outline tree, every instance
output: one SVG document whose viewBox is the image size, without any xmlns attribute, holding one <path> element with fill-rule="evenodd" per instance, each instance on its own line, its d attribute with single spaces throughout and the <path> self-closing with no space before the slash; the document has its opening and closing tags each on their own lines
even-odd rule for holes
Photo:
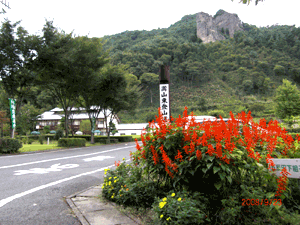
<svg viewBox="0 0 300 225">
<path fill-rule="evenodd" d="M 300 114 L 300 92 L 296 86 L 297 85 L 292 85 L 292 83 L 284 78 L 283 83 L 283 84 L 276 89 L 276 94 L 275 101 L 276 105 L 275 108 L 275 112 L 278 117 L 282 119 L 289 118 L 293 116 L 296 116 Z"/>
<path fill-rule="evenodd" d="M 152 95 L 153 97 L 152 89 L 153 87 L 157 87 L 158 90 L 159 80 L 159 75 L 152 73 L 144 73 L 140 78 L 141 84 L 144 89 L 144 92 L 150 91 L 150 97 L 151 107 L 153 103 L 153 102 Z"/>
<path fill-rule="evenodd" d="M 78 105 L 86 109 L 86 111 L 88 114 L 91 126 L 93 126 L 94 118 L 98 118 L 99 113 L 103 110 L 103 103 L 105 99 L 107 92 L 111 85 L 115 85 L 114 81 L 111 80 L 104 84 L 101 73 L 101 68 L 102 68 L 109 63 L 108 53 L 103 50 L 101 41 L 97 38 L 90 39 L 86 37 L 76 37 L 74 44 L 74 49 L 75 54 L 70 55 L 70 57 L 73 61 L 72 66 L 72 74 L 78 76 L 81 80 L 79 83 L 80 85 L 77 90 L 80 97 L 78 99 Z M 94 143 L 94 134 L 92 131 L 91 136 L 91 143 Z"/>
<path fill-rule="evenodd" d="M 80 124 L 80 131 L 81 131 L 85 134 L 90 132 L 91 130 L 91 124 L 89 120 L 82 120 Z"/>
<path fill-rule="evenodd" d="M 250 2 L 252 2 L 252 0 L 240 0 L 240 4 L 242 1 L 243 4 L 247 4 L 247 2 L 249 6 Z M 258 2 L 262 2 L 265 0 L 255 0 L 255 5 L 259 4 L 258 3 Z M 233 1 L 235 0 L 231 0 Z"/>
<path fill-rule="evenodd" d="M 78 97 L 78 93 L 80 88 L 80 84 L 82 84 L 84 74 L 74 73 L 74 66 L 76 62 L 80 64 L 81 59 L 75 41 L 72 37 L 72 33 L 68 34 L 58 32 L 56 28 L 53 26 L 53 22 L 46 21 L 43 30 L 43 36 L 41 45 L 37 49 L 38 57 L 33 62 L 33 67 L 38 75 L 34 82 L 40 87 L 49 90 L 54 98 L 56 98 L 63 108 L 65 116 L 65 136 L 68 137 L 68 119 L 72 108 Z"/>
<path fill-rule="evenodd" d="M 124 66 L 113 66 L 109 64 L 104 68 L 102 74 L 103 84 L 106 88 L 106 92 L 104 100 L 103 108 L 104 110 L 105 122 L 107 121 L 107 117 L 110 116 L 110 120 L 108 124 L 112 122 L 113 118 L 122 110 L 128 110 L 132 112 L 135 108 L 139 106 L 141 102 L 140 98 L 141 94 L 140 88 L 136 86 L 130 87 L 127 83 L 125 77 L 126 72 Z M 108 142 L 110 142 L 110 127 L 106 124 L 106 130 L 108 134 Z M 106 112 L 109 110 L 110 112 L 107 116 Z"/>
<path fill-rule="evenodd" d="M 35 74 L 29 70 L 31 64 L 31 60 L 36 56 L 36 52 L 34 51 L 38 44 L 39 40 L 37 36 L 33 35 L 28 35 L 28 32 L 24 28 L 20 26 L 17 28 L 17 32 L 15 32 L 15 28 L 19 25 L 20 21 L 13 24 L 7 19 L 1 26 L 0 35 L 0 76 L 2 80 L 2 84 L 9 97 L 16 99 L 16 115 L 17 117 L 24 98 L 27 94 L 33 84 Z"/>
</svg>

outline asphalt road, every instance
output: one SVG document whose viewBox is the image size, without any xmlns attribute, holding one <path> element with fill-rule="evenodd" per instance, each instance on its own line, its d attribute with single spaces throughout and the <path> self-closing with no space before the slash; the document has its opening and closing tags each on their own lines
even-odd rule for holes
<svg viewBox="0 0 300 225">
<path fill-rule="evenodd" d="M 103 146 L 89 147 L 60 150 L 55 150 L 47 152 L 28 154 L 5 156 L 0 156 L 0 225 L 42 225 L 46 224 L 73 225 L 80 225 L 80 223 L 70 209 L 63 197 L 68 196 L 92 186 L 103 183 L 104 169 L 108 168 L 115 168 L 114 161 L 121 161 L 124 157 L 129 164 L 130 156 L 130 151 L 136 151 L 134 142 Z"/>
</svg>

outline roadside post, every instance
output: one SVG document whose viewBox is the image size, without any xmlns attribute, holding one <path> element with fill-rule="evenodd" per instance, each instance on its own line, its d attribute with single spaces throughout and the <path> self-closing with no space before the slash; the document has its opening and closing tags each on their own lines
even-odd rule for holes
<svg viewBox="0 0 300 225">
<path fill-rule="evenodd" d="M 169 119 L 169 121 L 171 117 L 170 102 L 170 75 L 169 70 L 170 66 L 162 65 L 159 70 L 159 76 L 160 82 L 159 86 L 160 94 L 160 106 L 161 110 L 164 120 Z"/>
<path fill-rule="evenodd" d="M 12 130 L 12 138 L 14 138 L 15 129 L 16 125 L 15 112 L 15 101 L 14 99 L 10 99 L 9 97 L 10 109 L 11 114 Z"/>
</svg>

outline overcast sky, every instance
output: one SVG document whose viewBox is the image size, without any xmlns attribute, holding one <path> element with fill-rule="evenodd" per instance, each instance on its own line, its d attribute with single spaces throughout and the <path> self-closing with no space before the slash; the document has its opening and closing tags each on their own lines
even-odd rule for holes
<svg viewBox="0 0 300 225">
<path fill-rule="evenodd" d="M 241 3 L 240 0 L 208 0 L 154 0 L 150 1 L 134 0 L 48 0 L 6 0 L 11 9 L 8 9 L 3 6 L 7 13 L 0 15 L 2 21 L 6 18 L 13 22 L 22 20 L 21 25 L 31 34 L 40 34 L 46 19 L 54 21 L 55 26 L 69 33 L 73 30 L 76 36 L 100 37 L 120 33 L 127 30 L 150 30 L 160 28 L 166 28 L 180 20 L 183 16 L 200 12 L 205 12 L 211 15 L 215 15 L 218 10 L 222 9 L 230 13 L 237 13 L 242 22 L 252 24 L 259 27 L 276 24 L 283 25 L 293 25 L 300 26 L 299 8 L 300 4 L 300 0 L 266 0 L 255 6 L 254 0 L 249 6 Z M 0 2 L 5 2 L 5 0 L 0 0 Z"/>
</svg>

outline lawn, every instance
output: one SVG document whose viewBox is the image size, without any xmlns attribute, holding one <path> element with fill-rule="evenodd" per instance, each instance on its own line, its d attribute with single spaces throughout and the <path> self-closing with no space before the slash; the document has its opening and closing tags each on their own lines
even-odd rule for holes
<svg viewBox="0 0 300 225">
<path fill-rule="evenodd" d="M 54 149 L 65 149 L 65 147 L 57 147 L 57 141 L 52 141 L 48 144 L 50 145 L 47 145 L 47 142 L 43 144 L 41 144 L 38 142 L 34 142 L 31 144 L 23 144 L 23 147 L 19 149 L 19 151 L 17 152 L 21 153 L 37 151 L 49 150 Z M 90 142 L 86 142 L 86 147 L 94 146 L 98 146 L 105 145 L 99 143 L 91 144 Z"/>
</svg>

